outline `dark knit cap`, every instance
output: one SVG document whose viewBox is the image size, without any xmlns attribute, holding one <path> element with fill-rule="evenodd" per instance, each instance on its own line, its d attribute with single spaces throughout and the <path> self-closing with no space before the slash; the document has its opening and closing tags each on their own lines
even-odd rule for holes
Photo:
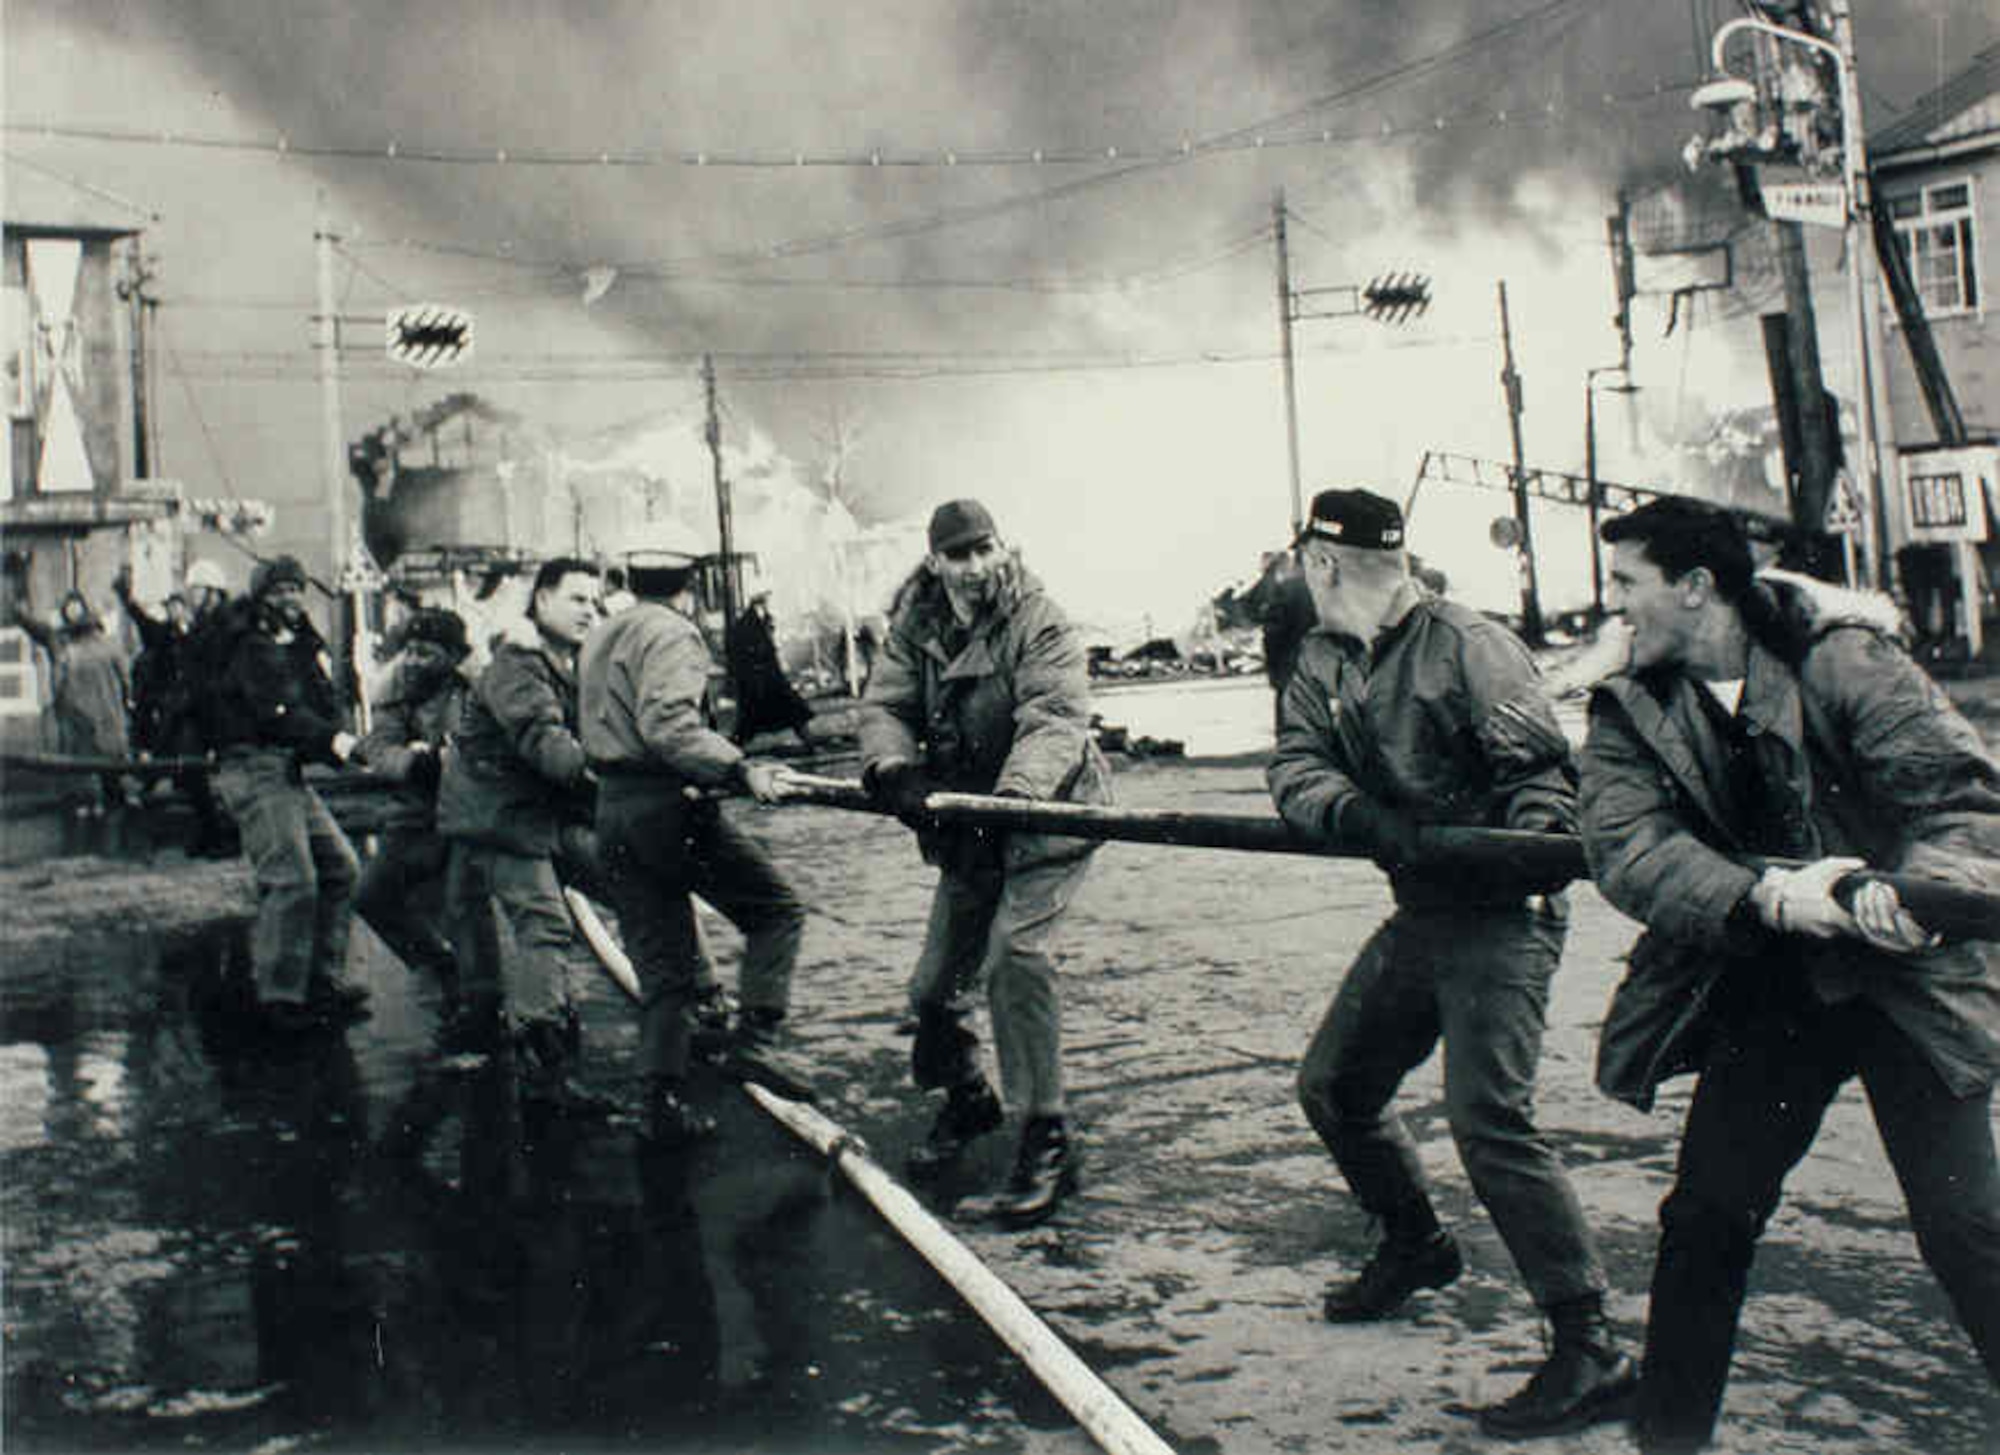
<svg viewBox="0 0 2000 1455">
<path fill-rule="evenodd" d="M 281 555 L 263 562 L 254 569 L 250 582 L 250 595 L 254 598 L 261 597 L 279 584 L 288 583 L 304 589 L 308 584 L 305 570 L 299 560 L 291 555 Z"/>
<path fill-rule="evenodd" d="M 931 552 L 943 553 L 997 535 L 997 529 L 989 512 L 976 500 L 964 499 L 948 502 L 936 508 L 930 520 L 928 530 L 928 542 Z"/>
<path fill-rule="evenodd" d="M 404 628 L 405 641 L 425 641 L 440 646 L 457 659 L 463 659 L 470 651 L 467 633 L 463 620 L 453 611 L 441 608 L 423 608 L 414 613 Z"/>
<path fill-rule="evenodd" d="M 1403 550 L 1405 539 L 1403 514 L 1395 502 L 1365 489 L 1329 489 L 1314 495 L 1308 519 L 1301 533 L 1301 540 L 1317 538 L 1348 547 L 1375 550 Z"/>
</svg>

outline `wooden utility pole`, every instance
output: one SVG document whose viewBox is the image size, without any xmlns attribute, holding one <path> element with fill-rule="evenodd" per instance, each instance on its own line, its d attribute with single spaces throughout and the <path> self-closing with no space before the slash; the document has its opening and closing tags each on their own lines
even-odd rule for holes
<svg viewBox="0 0 2000 1455">
<path fill-rule="evenodd" d="M 1543 645 L 1544 633 L 1538 586 L 1521 424 L 1523 406 L 1520 376 L 1516 368 L 1512 346 L 1506 283 L 1498 282 L 1498 301 L 1503 348 L 1503 369 L 1500 375 L 1508 411 L 1512 453 L 1512 490 L 1515 519 L 1519 537 L 1522 625 L 1522 637 L 1530 647 Z"/>
<path fill-rule="evenodd" d="M 706 404 L 705 437 L 711 453 L 721 559 L 720 595 L 723 624 L 724 668 L 733 691 L 737 686 L 733 674 L 733 636 L 736 629 L 736 565 L 733 541 L 733 511 L 730 489 L 723 466 L 716 380 L 712 356 L 704 354 L 703 375 Z"/>
<path fill-rule="evenodd" d="M 1289 265 L 1285 194 L 1281 187 L 1275 194 L 1273 205 L 1277 274 L 1277 296 L 1286 417 L 1292 536 L 1296 537 L 1302 529 L 1304 518 L 1299 449 L 1293 334 L 1293 301 Z"/>
<path fill-rule="evenodd" d="M 318 323 L 318 366 L 322 423 L 322 486 L 327 513 L 328 577 L 334 588 L 333 628 L 328 641 L 334 668 L 334 680 L 344 698 L 359 698 L 359 670 L 354 658 L 353 639 L 360 622 L 358 597 L 349 596 L 346 579 L 348 528 L 345 495 L 349 478 L 342 428 L 338 362 L 339 333 L 334 284 L 334 246 L 337 240 L 332 230 L 326 191 L 319 191 L 315 237 Z"/>
<path fill-rule="evenodd" d="M 118 285 L 118 294 L 129 304 L 129 367 L 133 432 L 134 478 L 145 479 L 153 476 L 156 452 L 153 446 L 148 365 L 148 317 L 158 302 L 147 293 L 146 286 L 151 278 L 138 242 L 134 240 L 129 257 L 129 277 Z"/>
</svg>

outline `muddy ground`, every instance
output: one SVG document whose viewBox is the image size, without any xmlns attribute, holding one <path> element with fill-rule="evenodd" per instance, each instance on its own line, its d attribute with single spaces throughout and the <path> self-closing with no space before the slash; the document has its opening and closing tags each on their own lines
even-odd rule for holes
<svg viewBox="0 0 2000 1455">
<path fill-rule="evenodd" d="M 1086 1188 L 1051 1225 L 1020 1236 L 964 1224 L 965 1240 L 1177 1448 L 1193 1451 L 1386 1450 L 1451 1453 L 1489 1447 L 1463 1411 L 1519 1384 L 1542 1356 L 1543 1330 L 1455 1163 L 1434 1063 L 1412 1078 L 1401 1101 L 1469 1262 L 1466 1278 L 1389 1325 L 1333 1328 L 1318 1318 L 1320 1289 L 1366 1255 L 1372 1237 L 1293 1102 L 1294 1063 L 1345 966 L 1390 904 L 1378 873 L 1364 863 L 1117 845 L 1102 850 L 1062 938 L 1072 1109 L 1088 1151 Z M 1847 1093 L 1795 1177 L 1759 1257 L 1726 1410 L 1727 1448 L 1739 1452 L 1967 1454 L 2000 1450 L 2000 1403 L 1922 1264 L 1858 1089 Z M 809 1211 L 826 1179 L 720 1085 L 731 1141 L 705 1164 L 706 1202 L 732 1205 L 790 1179 L 804 1202 L 758 1211 L 764 1239 L 800 1240 L 776 1293 L 839 1301 L 845 1316 L 781 1340 L 750 1339 L 751 1356 L 717 1354 L 784 1364 L 801 1382 L 838 1367 L 848 1380 L 817 1435 L 792 1426 L 754 1441 L 733 1427 L 693 1423 L 678 1441 L 671 1402 L 572 1446 L 559 1410 L 535 1448 L 872 1448 L 1084 1450 L 1089 1442 L 1017 1378 L 991 1343 L 954 1327 L 950 1296 L 910 1271 L 852 1194 L 832 1193 L 839 1220 Z M 930 877 L 894 821 L 819 808 L 735 809 L 794 876 L 814 908 L 796 988 L 795 1024 L 825 1088 L 823 1106 L 895 1170 L 930 1112 L 906 1089 L 902 986 L 919 944 Z M 38 1189 L 86 1168 L 106 1118 L 77 1125 L 51 1114 L 10 1129 L 0 1164 L 6 1243 L 9 1446 L 47 1449 L 163 1442 L 113 1417 L 119 1360 L 65 1320 L 65 1304 L 108 1280 L 141 1309 L 146 1288 L 185 1277 L 148 1237 L 150 1198 L 201 1203 L 200 1188 L 137 1190 L 138 1210 L 74 1223 Z M 1576 892 L 1572 934 L 1552 1009 L 1539 1105 L 1605 1245 L 1617 1323 L 1634 1341 L 1686 1083 L 1648 1117 L 1606 1101 L 1590 1084 L 1595 1029 L 1635 929 L 1586 886 Z M 248 901 L 239 866 L 183 865 L 168 855 L 147 876 L 59 863 L 8 872 L 0 886 L 9 1085 L 28 1051 L 115 1017 L 120 954 L 107 929 L 189 921 Z M 372 937 L 357 931 L 357 974 L 377 988 L 380 1014 L 347 1034 L 363 1140 L 391 1137 L 436 1071 L 424 1047 L 428 1007 Z M 1121 802 L 1241 813 L 1266 810 L 1260 766 L 1245 760 L 1130 764 L 1118 776 Z M 345 1408 L 290 1424 L 209 1428 L 179 1442 L 231 1447 L 437 1448 L 449 1444 L 433 1424 L 376 1424 Z M 586 986 L 588 1033 L 599 1078 L 629 1090 L 634 1038 L 624 1004 L 599 976 Z M 193 1078 L 129 1054 L 118 1078 L 126 1098 L 164 1097 Z M 839 1349 L 911 1327 L 932 1332 L 881 1367 L 839 1359 Z M 630 1159 L 628 1135 L 594 1132 L 563 1182 Z M 1008 1136 L 992 1137 L 938 1204 L 1003 1172 Z M 217 1389 L 213 1372 L 179 1390 L 154 1368 L 137 1399 L 151 1409 Z M 59 1394 L 69 1344 L 90 1349 L 97 1396 Z M 1588 1453 L 1628 1449 L 1623 1431 L 1607 1427 L 1567 1442 Z M 434 1148 L 410 1179 L 462 1186 Z M 153 1027 L 184 1002 L 149 990 L 145 1016 Z M 710 1266 L 724 1310 L 739 1275 Z M 734 936 L 710 919 L 717 951 L 733 958 Z"/>
</svg>

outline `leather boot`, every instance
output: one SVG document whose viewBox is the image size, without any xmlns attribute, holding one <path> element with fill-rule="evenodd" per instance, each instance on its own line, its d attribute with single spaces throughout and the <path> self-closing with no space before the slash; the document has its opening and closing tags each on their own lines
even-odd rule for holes
<svg viewBox="0 0 2000 1455">
<path fill-rule="evenodd" d="M 613 1099 L 582 1082 L 575 1074 L 575 1056 L 569 1029 L 561 1020 L 540 1018 L 524 1023 L 517 1038 L 516 1052 L 522 1102 L 556 1115 L 581 1118 L 608 1116 L 617 1109 Z"/>
<path fill-rule="evenodd" d="M 644 1115 L 640 1136 L 653 1147 L 661 1150 L 684 1147 L 704 1141 L 716 1135 L 717 1125 L 713 1118 L 691 1106 L 686 1099 L 684 1084 L 677 1078 L 657 1076 L 647 1079 Z"/>
<path fill-rule="evenodd" d="M 1599 1297 L 1592 1296 L 1552 1307 L 1549 1311 L 1554 1328 L 1553 1347 L 1544 1363 L 1521 1389 L 1502 1401 L 1478 1411 L 1481 1431 L 1496 1438 L 1528 1438 L 1580 1431 L 1593 1423 L 1625 1417 L 1638 1387 L 1638 1372 L 1632 1360 L 1618 1350 Z"/>
<path fill-rule="evenodd" d="M 906 1161 L 906 1170 L 913 1179 L 934 1179 L 955 1163 L 972 1140 L 998 1128 L 1004 1120 L 1004 1109 L 989 1083 L 982 1076 L 953 1086 L 922 1143 L 912 1149 Z"/>
<path fill-rule="evenodd" d="M 1377 1321 L 1397 1312 L 1418 1290 L 1443 1288 L 1458 1279 L 1463 1271 L 1462 1254 L 1449 1234 L 1433 1225 L 1428 1235 L 1419 1239 L 1386 1235 L 1357 1278 L 1327 1288 L 1323 1308 L 1327 1321 L 1338 1323 Z"/>
<path fill-rule="evenodd" d="M 1032 1117 L 1026 1125 L 1013 1172 L 1003 1195 L 994 1203 L 993 1216 L 1004 1226 L 1017 1229 L 1038 1225 L 1053 1215 L 1064 1195 L 1074 1191 L 1080 1183 L 1080 1150 L 1069 1134 L 1062 1117 Z"/>
<path fill-rule="evenodd" d="M 779 1045 L 779 1029 L 784 1012 L 754 1007 L 742 1011 L 727 1055 L 721 1066 L 724 1074 L 740 1082 L 760 1085 L 787 1099 L 811 1104 L 817 1096 L 803 1069 Z"/>
</svg>

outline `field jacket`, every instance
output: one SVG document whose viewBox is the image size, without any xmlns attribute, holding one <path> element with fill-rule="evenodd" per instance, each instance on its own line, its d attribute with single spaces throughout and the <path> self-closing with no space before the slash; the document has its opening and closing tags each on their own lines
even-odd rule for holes
<svg viewBox="0 0 2000 1455">
<path fill-rule="evenodd" d="M 245 748 L 276 748 L 290 750 L 300 762 L 338 763 L 331 742 L 342 726 L 341 705 L 330 675 L 330 660 L 323 640 L 309 621 L 280 639 L 268 617 L 253 603 L 241 603 L 236 621 L 217 623 L 216 630 L 223 634 L 219 680 L 203 686 L 214 698 L 203 706 L 210 726 L 209 745 L 220 751 Z"/>
<path fill-rule="evenodd" d="M 1320 840 L 1346 800 L 1366 794 L 1426 825 L 1567 831 L 1575 822 L 1575 778 L 1570 752 L 1527 650 L 1505 627 L 1453 602 L 1425 596 L 1370 646 L 1320 629 L 1307 636 L 1281 701 L 1279 734 L 1267 778 L 1278 812 L 1301 834 Z M 1396 866 L 1389 875 L 1399 905 L 1426 909 L 1504 903 L 1559 886 L 1525 880 L 1502 864 L 1485 871 L 1417 865 Z"/>
<path fill-rule="evenodd" d="M 592 764 L 607 774 L 647 773 L 668 776 L 692 787 L 720 787 L 738 780 L 744 753 L 714 728 L 710 687 L 715 662 L 697 622 L 662 602 L 641 602 L 595 628 L 584 646 L 579 665 L 581 740 Z"/>
<path fill-rule="evenodd" d="M 864 771 L 898 760 L 917 762 L 947 790 L 1097 804 L 1111 802 L 1109 766 L 1093 740 L 1087 659 L 1079 635 L 1033 576 L 1011 562 L 994 604 L 967 627 L 957 624 L 941 581 L 923 567 L 900 590 L 861 705 L 859 735 Z M 949 865 L 977 857 L 982 845 L 1003 849 L 1009 871 L 1087 854 L 1096 846 L 1089 841 L 1020 831 L 1000 837 L 960 828 L 929 831 L 919 839 L 927 861 Z"/>
<path fill-rule="evenodd" d="M 544 639 L 533 645 L 503 639 L 465 702 L 457 733 L 446 752 L 438 798 L 437 827 L 444 835 L 529 856 L 553 854 L 563 825 L 589 818 L 590 801 L 586 759 L 576 732 L 577 691 L 573 670 L 566 657 Z"/>
<path fill-rule="evenodd" d="M 414 693 L 407 673 L 399 668 L 391 679 L 387 692 L 374 706 L 371 730 L 358 745 L 356 756 L 372 774 L 397 784 L 398 808 L 414 822 L 427 822 L 432 818 L 441 774 L 442 752 L 459 726 L 474 684 L 461 672 L 453 668 L 425 695 Z M 413 744 L 428 744 L 428 753 L 415 748 Z"/>
<path fill-rule="evenodd" d="M 1748 973 L 1796 962 L 1816 994 L 1830 1003 L 1858 996 L 1876 1005 L 1920 1047 L 1955 1094 L 1971 1094 L 2000 1074 L 2000 945 L 1960 942 L 1918 955 L 1884 955 L 1852 939 L 1818 942 L 1768 935 L 1736 909 L 1758 877 L 1740 858 L 1755 847 L 1805 859 L 1852 854 L 1877 867 L 2000 891 L 2000 770 L 1976 731 L 1876 620 L 1857 615 L 1847 594 L 1796 581 L 1759 586 L 1783 635 L 1752 643 L 1740 710 L 1769 807 L 1750 823 L 1729 795 L 1726 748 L 1702 684 L 1674 671 L 1620 675 L 1595 690 L 1582 763 L 1581 826 L 1587 858 L 1604 896 L 1646 926 L 1604 1027 L 1598 1076 L 1607 1093 L 1644 1107 L 1659 1081 L 1697 1064 L 1701 1029 L 1682 1025 L 1685 1045 L 1652 1045 L 1646 1028 L 1696 1004 L 1729 967 Z"/>
</svg>

